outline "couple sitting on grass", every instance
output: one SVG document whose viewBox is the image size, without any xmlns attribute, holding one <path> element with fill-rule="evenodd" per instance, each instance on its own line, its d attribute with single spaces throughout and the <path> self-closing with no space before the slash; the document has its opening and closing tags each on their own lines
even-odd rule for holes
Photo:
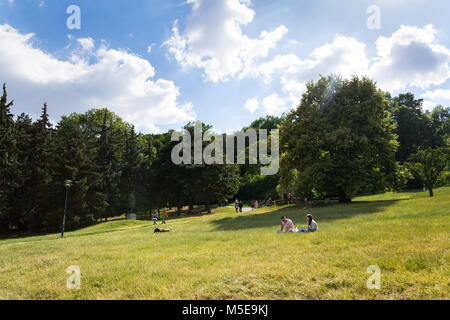
<svg viewBox="0 0 450 320">
<path fill-rule="evenodd" d="M 318 230 L 318 225 L 311 214 L 309 214 L 305 217 L 307 217 L 307 228 L 295 228 L 295 226 L 291 219 L 289 219 L 285 216 L 281 216 L 281 229 L 277 231 L 278 233 L 297 232 L 314 232 Z"/>
</svg>

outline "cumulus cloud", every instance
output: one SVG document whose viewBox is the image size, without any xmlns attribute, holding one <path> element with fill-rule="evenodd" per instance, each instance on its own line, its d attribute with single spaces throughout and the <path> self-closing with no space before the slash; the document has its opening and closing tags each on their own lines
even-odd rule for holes
<svg viewBox="0 0 450 320">
<path fill-rule="evenodd" d="M 81 38 L 77 39 L 77 41 L 84 50 L 92 50 L 95 46 L 95 41 L 91 38 Z"/>
<path fill-rule="evenodd" d="M 448 89 L 438 89 L 434 90 L 429 90 L 424 93 L 421 97 L 425 99 L 423 105 L 426 110 L 430 110 L 434 108 L 434 107 L 438 105 L 449 106 L 450 104 L 450 90 Z"/>
<path fill-rule="evenodd" d="M 436 107 L 438 105 L 435 102 L 427 100 L 424 100 L 422 105 L 425 110 L 430 110 L 430 111 Z"/>
<path fill-rule="evenodd" d="M 249 99 L 247 100 L 244 106 L 244 108 L 248 110 L 250 113 L 254 113 L 257 109 L 258 111 L 259 105 L 258 99 L 259 98 L 255 97 L 251 99 Z"/>
<path fill-rule="evenodd" d="M 378 55 L 371 69 L 370 75 L 377 80 L 382 88 L 390 90 L 402 90 L 409 86 L 413 86 L 424 89 L 432 85 L 440 85 L 450 78 L 449 64 L 450 60 L 450 50 L 438 43 L 436 37 L 437 30 L 431 25 L 428 25 L 423 28 L 412 26 L 402 26 L 389 37 L 381 37 L 376 41 L 377 53 Z"/>
<path fill-rule="evenodd" d="M 368 73 L 370 61 L 366 54 L 366 45 L 353 38 L 340 35 L 336 35 L 332 41 L 321 46 L 312 51 L 309 57 L 305 59 L 300 58 L 294 54 L 278 55 L 268 62 L 261 64 L 253 70 L 252 76 L 257 77 L 262 77 L 265 82 L 271 82 L 274 76 L 279 76 L 282 87 L 282 91 L 288 96 L 284 98 L 289 100 L 292 106 L 298 103 L 302 94 L 306 89 L 306 82 L 317 80 L 321 75 L 338 74 L 344 77 L 349 77 L 353 75 L 364 75 Z"/>
<path fill-rule="evenodd" d="M 252 114 L 256 111 L 262 109 L 265 114 L 270 115 L 278 116 L 290 109 L 289 101 L 284 98 L 280 97 L 277 93 L 274 93 L 268 96 L 267 96 L 260 101 L 257 97 L 252 98 L 247 100 L 244 106 L 244 108 L 248 110 Z"/>
<path fill-rule="evenodd" d="M 449 64 L 450 60 L 450 50 L 438 42 L 436 29 L 431 25 L 422 27 L 412 26 L 401 26 L 389 36 L 382 36 L 377 39 L 375 56 L 369 56 L 366 51 L 366 44 L 353 37 L 337 34 L 330 41 L 315 49 L 307 57 L 301 57 L 295 53 L 279 54 L 267 60 L 269 51 L 276 48 L 287 32 L 287 28 L 282 25 L 272 31 L 263 31 L 258 38 L 251 38 L 243 33 L 242 26 L 247 25 L 253 21 L 255 13 L 250 7 L 250 1 L 238 0 L 208 1 L 202 0 L 186 0 L 193 8 L 184 28 L 180 29 L 176 21 L 173 27 L 172 36 L 164 43 L 170 53 L 183 68 L 193 67 L 201 69 L 206 80 L 214 82 L 226 81 L 234 77 L 241 79 L 247 77 L 261 78 L 267 85 L 277 79 L 281 87 L 281 91 L 263 99 L 250 99 L 244 104 L 244 108 L 253 113 L 259 108 L 264 108 L 264 100 L 271 101 L 271 105 L 289 105 L 293 107 L 298 103 L 306 88 L 306 82 L 316 81 L 320 75 L 337 74 L 347 79 L 353 75 L 367 76 L 375 80 L 382 89 L 392 91 L 404 90 L 409 87 L 425 89 L 433 85 L 440 85 L 450 78 Z M 300 39 L 285 39 L 285 43 L 290 46 L 298 44 Z"/>
<path fill-rule="evenodd" d="M 262 100 L 262 104 L 264 108 L 266 114 L 269 115 L 278 116 L 287 111 L 291 108 L 291 107 L 286 99 L 279 96 L 279 95 L 275 93 L 266 97 Z"/>
<path fill-rule="evenodd" d="M 274 48 L 287 32 L 287 28 L 283 24 L 272 31 L 262 31 L 258 38 L 250 38 L 243 33 L 241 26 L 246 25 L 253 21 L 255 13 L 249 6 L 251 1 L 235 0 L 212 1 L 198 0 L 187 0 L 192 6 L 192 11 L 185 28 L 181 32 L 177 22 L 174 23 L 172 36 L 165 43 L 171 55 L 185 68 L 194 67 L 202 69 L 206 80 L 214 82 L 226 81 L 235 76 L 245 73 L 254 66 L 255 61 L 259 58 L 267 57 L 270 50 Z"/>
<path fill-rule="evenodd" d="M 438 90 L 430 91 L 426 91 L 422 96 L 423 98 L 427 98 L 433 100 L 433 101 L 444 102 L 450 102 L 450 90 L 442 89 L 436 89 Z"/>
<path fill-rule="evenodd" d="M 260 64 L 246 75 L 262 78 L 265 83 L 270 83 L 275 78 L 279 79 L 285 97 L 278 97 L 283 100 L 289 100 L 292 108 L 298 103 L 306 88 L 306 82 L 317 80 L 320 75 L 337 74 L 347 78 L 353 75 L 368 76 L 376 81 L 382 89 L 390 91 L 400 90 L 410 87 L 427 88 L 432 85 L 440 85 L 450 78 L 449 66 L 450 58 L 450 50 L 439 44 L 436 38 L 436 31 L 433 26 L 429 25 L 422 28 L 407 26 L 402 26 L 389 37 L 381 37 L 376 41 L 377 55 L 371 59 L 366 53 L 366 44 L 354 38 L 336 34 L 332 41 L 314 49 L 307 58 L 302 59 L 295 54 L 276 55 L 272 60 Z M 434 101 L 441 101 L 448 98 L 449 91 L 438 90 L 434 92 L 428 92 L 423 96 L 433 101 L 427 101 L 429 107 Z"/>
<path fill-rule="evenodd" d="M 43 102 L 47 101 L 53 117 L 74 112 L 81 112 L 94 107 L 107 107 L 135 125 L 140 129 L 156 132 L 161 125 L 176 124 L 192 120 L 195 118 L 192 103 L 179 103 L 179 90 L 173 82 L 165 79 L 154 79 L 155 69 L 147 60 L 123 50 L 112 49 L 103 44 L 97 48 L 93 39 L 87 38 L 77 40 L 79 48 L 73 52 L 69 60 L 60 60 L 38 48 L 33 43 L 34 35 L 21 33 L 9 25 L 0 25 L 0 81 L 7 83 L 10 96 L 15 99 L 15 109 L 35 115 Z"/>
</svg>

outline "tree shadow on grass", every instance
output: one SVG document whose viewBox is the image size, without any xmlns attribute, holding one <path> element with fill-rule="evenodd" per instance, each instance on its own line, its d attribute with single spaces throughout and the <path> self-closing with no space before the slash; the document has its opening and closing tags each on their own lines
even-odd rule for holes
<svg viewBox="0 0 450 320">
<path fill-rule="evenodd" d="M 400 199 L 396 200 L 383 200 L 367 202 L 358 202 L 350 204 L 327 205 L 317 206 L 308 206 L 302 205 L 279 209 L 259 214 L 250 212 L 245 215 L 241 215 L 237 217 L 228 217 L 210 222 L 220 231 L 230 231 L 269 227 L 278 227 L 280 223 L 280 217 L 284 215 L 293 220 L 296 225 L 306 225 L 306 214 L 312 214 L 317 223 L 327 222 L 355 217 L 361 215 L 372 214 L 380 212 L 399 201 L 408 200 L 406 199 Z"/>
</svg>

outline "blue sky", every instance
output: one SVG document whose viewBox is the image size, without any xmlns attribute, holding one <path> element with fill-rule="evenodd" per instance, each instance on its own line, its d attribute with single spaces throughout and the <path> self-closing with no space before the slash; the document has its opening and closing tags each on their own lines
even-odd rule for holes
<svg viewBox="0 0 450 320">
<path fill-rule="evenodd" d="M 285 112 L 297 104 L 308 81 L 316 80 L 319 74 L 338 73 L 346 77 L 353 74 L 367 75 L 376 80 L 381 88 L 394 94 L 409 91 L 424 99 L 427 108 L 440 104 L 450 105 L 450 43 L 448 18 L 443 12 L 449 12 L 450 4 L 443 0 L 295 0 L 141 0 L 127 1 L 109 0 L 83 1 L 47 0 L 0 0 L 0 82 L 7 82 L 9 94 L 15 101 L 15 114 L 24 111 L 36 116 L 43 101 L 48 101 L 52 118 L 56 122 L 61 114 L 84 111 L 93 107 L 108 107 L 144 132 L 156 132 L 179 127 L 189 120 L 198 119 L 211 124 L 219 131 L 226 132 L 243 127 L 260 116 Z M 65 24 L 69 16 L 65 10 L 71 5 L 77 5 L 81 11 L 81 30 L 69 30 Z M 368 28 L 367 23 L 374 11 L 366 12 L 371 5 L 380 12 L 379 29 Z"/>
</svg>

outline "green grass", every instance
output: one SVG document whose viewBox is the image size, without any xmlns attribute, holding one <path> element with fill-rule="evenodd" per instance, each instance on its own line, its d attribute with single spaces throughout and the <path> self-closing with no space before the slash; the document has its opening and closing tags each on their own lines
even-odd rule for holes
<svg viewBox="0 0 450 320">
<path fill-rule="evenodd" d="M 66 239 L 58 239 L 58 235 L 51 235 L 0 240 L 0 299 L 449 299 L 450 277 L 450 188 L 439 188 L 434 198 L 429 198 L 425 192 L 391 193 L 357 198 L 352 205 L 334 205 L 309 208 L 300 207 L 264 208 L 251 213 L 236 214 L 233 209 L 219 209 L 214 214 L 171 220 L 167 226 L 173 227 L 175 232 L 155 235 L 150 221 L 116 221 L 100 224 L 74 232 L 68 232 Z M 287 215 L 299 224 L 304 224 L 306 213 L 312 213 L 320 225 L 320 231 L 313 234 L 276 234 L 280 215 Z M 82 273 L 81 291 L 66 289 L 66 268 L 78 264 Z M 381 290 L 369 290 L 366 286 L 368 265 L 379 265 L 381 273 Z"/>
</svg>

